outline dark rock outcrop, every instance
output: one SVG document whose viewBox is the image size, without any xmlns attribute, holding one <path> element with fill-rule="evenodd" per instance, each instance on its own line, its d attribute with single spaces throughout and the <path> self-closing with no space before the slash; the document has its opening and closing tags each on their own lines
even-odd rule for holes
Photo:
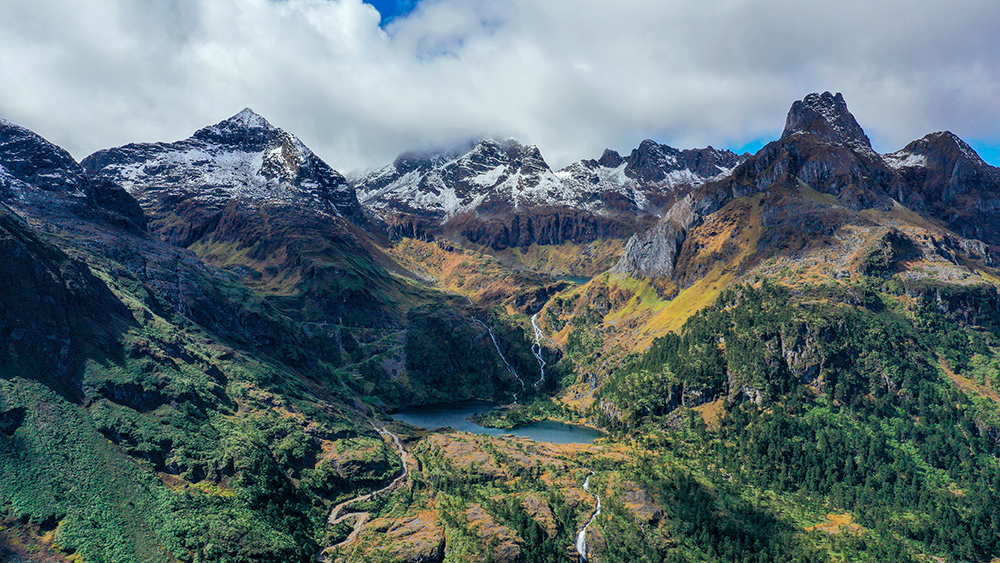
<svg viewBox="0 0 1000 563">
<path fill-rule="evenodd" d="M 22 407 L 16 407 L 0 413 L 0 432 L 8 436 L 12 436 L 17 429 L 23 424 L 26 412 L 26 409 Z"/>
<path fill-rule="evenodd" d="M 802 100 L 794 102 L 786 118 L 786 122 L 781 138 L 783 140 L 797 134 L 809 134 L 827 143 L 848 145 L 851 149 L 866 152 L 872 152 L 870 140 L 849 110 L 842 94 L 825 92 L 821 94 L 813 93 L 808 95 Z"/>
<path fill-rule="evenodd" d="M 770 143 L 753 156 L 737 165 L 729 176 L 697 188 L 673 204 L 656 226 L 631 237 L 615 271 L 638 277 L 672 276 L 688 231 L 735 199 L 760 193 L 780 206 L 769 205 L 762 218 L 770 233 L 792 232 L 802 219 L 796 212 L 819 214 L 811 220 L 829 231 L 845 221 L 866 221 L 855 213 L 840 211 L 846 209 L 854 212 L 873 208 L 884 211 L 892 209 L 894 204 L 889 193 L 898 187 L 899 177 L 871 148 L 867 137 L 848 110 L 842 94 L 812 94 L 792 105 L 782 138 Z M 818 204 L 802 197 L 786 198 L 780 193 L 797 193 L 803 188 L 833 196 L 838 204 Z M 777 235 L 776 242 L 787 237 Z M 788 205 L 794 201 L 804 205 Z"/>
<path fill-rule="evenodd" d="M 994 245 L 1000 244 L 1000 169 L 986 164 L 968 144 L 949 131 L 930 134 L 909 144 L 899 151 L 885 155 L 885 159 L 898 173 L 902 179 L 893 195 L 901 203 L 921 213 L 943 222 L 952 230 L 964 237 L 978 239 Z"/>
<path fill-rule="evenodd" d="M 674 176 L 674 183 L 682 183 L 699 184 L 708 179 L 716 178 L 727 173 L 740 163 L 742 157 L 728 150 L 719 150 L 712 148 L 680 150 L 646 139 L 625 159 L 625 174 L 642 185 L 650 185 L 664 182 Z"/>
<path fill-rule="evenodd" d="M 85 219 L 98 220 L 138 231 L 146 229 L 146 219 L 137 201 L 119 188 L 106 182 L 89 178 L 82 167 L 63 149 L 47 141 L 33 132 L 0 119 L 0 201 L 16 209 L 29 208 L 38 213 L 70 215 Z"/>
</svg>

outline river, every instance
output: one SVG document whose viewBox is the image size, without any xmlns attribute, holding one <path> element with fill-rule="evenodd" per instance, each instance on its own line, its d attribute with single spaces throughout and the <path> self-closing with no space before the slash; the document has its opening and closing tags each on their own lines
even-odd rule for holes
<svg viewBox="0 0 1000 563">
<path fill-rule="evenodd" d="M 536 441 L 562 444 L 579 443 L 588 444 L 605 435 L 599 431 L 589 427 L 548 420 L 540 421 L 512 429 L 500 429 L 483 427 L 471 421 L 468 417 L 497 408 L 494 404 L 483 401 L 466 401 L 402 409 L 391 416 L 396 420 L 427 429 L 450 427 L 456 430 L 479 434 L 498 436 L 509 434 L 526 437 Z"/>
</svg>

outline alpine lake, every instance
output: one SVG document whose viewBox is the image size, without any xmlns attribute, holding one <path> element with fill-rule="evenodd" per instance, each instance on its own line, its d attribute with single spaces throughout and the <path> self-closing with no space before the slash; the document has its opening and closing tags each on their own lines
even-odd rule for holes
<svg viewBox="0 0 1000 563">
<path fill-rule="evenodd" d="M 430 430 L 448 427 L 458 431 L 495 436 L 514 435 L 529 438 L 538 442 L 562 444 L 589 444 L 604 436 L 602 432 L 586 426 L 571 424 L 550 420 L 538 421 L 511 429 L 491 428 L 476 424 L 470 418 L 497 408 L 493 403 L 482 401 L 463 401 L 402 409 L 391 415 L 394 420 Z"/>
</svg>

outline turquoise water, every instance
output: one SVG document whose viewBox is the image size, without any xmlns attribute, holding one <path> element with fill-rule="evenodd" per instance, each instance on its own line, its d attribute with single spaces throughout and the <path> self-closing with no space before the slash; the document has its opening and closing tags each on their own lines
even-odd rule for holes
<svg viewBox="0 0 1000 563">
<path fill-rule="evenodd" d="M 567 275 L 563 276 L 553 276 L 557 279 L 571 281 L 578 284 L 583 285 L 587 283 L 593 279 L 592 277 L 580 276 L 572 276 Z"/>
<path fill-rule="evenodd" d="M 466 432 L 496 436 L 511 434 L 526 437 L 539 442 L 557 443 L 561 444 L 578 443 L 588 444 L 603 436 L 602 432 L 588 427 L 547 420 L 538 422 L 512 429 L 499 429 L 483 427 L 469 420 L 468 417 L 497 408 L 491 403 L 480 401 L 466 401 L 403 409 L 392 415 L 393 419 L 427 429 L 447 427 Z"/>
</svg>

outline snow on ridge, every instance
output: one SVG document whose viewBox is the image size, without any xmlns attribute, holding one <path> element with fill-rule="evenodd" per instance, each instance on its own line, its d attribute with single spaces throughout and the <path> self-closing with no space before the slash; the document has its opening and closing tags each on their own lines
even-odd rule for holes
<svg viewBox="0 0 1000 563">
<path fill-rule="evenodd" d="M 904 168 L 927 167 L 927 159 L 926 155 L 904 152 L 899 150 L 899 152 L 887 154 L 883 157 L 886 163 L 891 167 L 898 170 Z"/>
<path fill-rule="evenodd" d="M 249 128 L 262 128 L 267 129 L 272 127 L 268 121 L 262 116 L 258 114 L 248 107 L 242 110 L 227 121 L 233 124 Z"/>
<path fill-rule="evenodd" d="M 614 168 L 609 168 L 602 166 L 598 168 L 598 178 L 604 182 L 609 182 L 619 186 L 624 186 L 629 183 L 634 183 L 634 181 L 626 175 L 627 162 L 623 162 Z"/>
<path fill-rule="evenodd" d="M 509 164 L 502 164 L 495 167 L 488 172 L 476 175 L 470 179 L 470 183 L 484 187 L 494 187 L 502 177 L 506 175 L 509 177 L 513 176 L 508 173 Z"/>
<path fill-rule="evenodd" d="M 682 158 L 657 147 L 655 163 L 666 174 L 661 181 L 649 183 L 630 177 L 628 161 L 622 159 L 618 166 L 608 167 L 591 160 L 579 161 L 557 171 L 551 170 L 535 147 L 518 145 L 512 139 L 501 143 L 484 138 L 463 155 L 428 155 L 430 166 L 421 163 L 417 169 L 404 174 L 396 167 L 397 162 L 361 176 L 354 182 L 361 205 L 378 212 L 427 212 L 444 221 L 458 212 L 477 208 L 483 201 L 518 208 L 529 206 L 565 206 L 600 214 L 610 212 L 605 206 L 610 192 L 635 206 L 636 210 L 646 210 L 659 193 L 685 185 L 696 186 L 729 174 L 732 169 L 716 165 L 717 173 L 707 178 L 683 166 Z"/>
</svg>

